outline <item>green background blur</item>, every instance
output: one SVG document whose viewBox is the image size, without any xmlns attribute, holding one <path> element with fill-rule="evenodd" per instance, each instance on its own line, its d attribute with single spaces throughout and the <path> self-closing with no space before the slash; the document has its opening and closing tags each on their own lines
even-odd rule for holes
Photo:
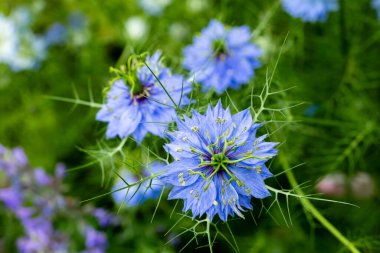
<svg viewBox="0 0 380 253">
<path fill-rule="evenodd" d="M 88 41 L 80 46 L 65 44 L 49 48 L 47 57 L 38 69 L 14 73 L 5 65 L 0 64 L 0 143 L 8 147 L 22 146 L 33 166 L 42 166 L 49 172 L 57 162 L 63 162 L 70 168 L 88 163 L 92 159 L 79 149 L 94 147 L 98 140 L 103 138 L 105 125 L 95 121 L 96 109 L 53 100 L 49 96 L 74 98 L 76 92 L 82 100 L 89 101 L 91 92 L 95 102 L 103 102 L 102 90 L 112 76 L 108 68 L 130 54 L 162 50 L 168 64 L 181 73 L 182 50 L 214 17 L 229 25 L 248 25 L 254 32 L 253 41 L 265 50 L 261 66 L 251 84 L 239 90 L 229 90 L 229 94 L 240 110 L 250 106 L 249 95 L 253 86 L 257 94 L 265 83 L 267 70 L 272 73 L 282 45 L 283 49 L 272 85 L 273 92 L 293 87 L 288 91 L 270 97 L 269 104 L 276 109 L 304 103 L 276 115 L 276 121 L 269 125 L 275 139 L 283 144 L 278 148 L 291 166 L 302 165 L 292 170 L 298 181 L 307 184 L 306 193 L 314 193 L 317 182 L 328 173 L 339 172 L 347 175 L 347 189 L 352 178 L 360 171 L 368 173 L 375 184 L 379 185 L 380 167 L 379 128 L 380 110 L 380 23 L 368 0 L 341 1 L 340 11 L 331 13 L 325 23 L 305 23 L 286 14 L 275 0 L 242 1 L 230 0 L 199 1 L 198 9 L 191 9 L 191 1 L 173 0 L 158 17 L 147 15 L 133 0 L 115 1 L 88 1 L 59 0 L 44 2 L 42 15 L 35 17 L 32 27 L 36 34 L 46 31 L 53 22 L 65 23 L 70 13 L 79 12 L 85 15 Z M 241 252 L 348 252 L 343 246 L 301 206 L 298 199 L 291 198 L 289 210 L 292 222 L 285 222 L 277 205 L 271 208 L 269 214 L 264 210 L 260 217 L 260 202 L 253 212 L 257 225 L 248 214 L 245 220 L 233 220 L 229 223 Z M 150 201 L 139 210 L 121 212 L 124 222 L 121 227 L 109 233 L 109 252 L 177 252 L 188 242 L 192 235 L 186 234 L 178 238 L 175 244 L 165 244 L 169 237 L 163 235 L 177 220 L 175 215 L 170 219 L 165 211 L 173 208 L 174 203 L 163 203 L 154 223 L 149 222 L 156 203 Z M 360 208 L 324 202 L 313 202 L 321 213 L 364 252 L 380 252 L 380 205 L 377 190 L 370 197 L 363 199 L 354 198 L 348 189 L 348 194 L 336 200 L 357 204 Z M 81 170 L 70 172 L 66 179 L 67 193 L 80 199 L 87 199 L 109 190 L 109 186 L 101 187 L 101 170 L 95 165 Z M 147 35 L 139 40 L 134 40 L 127 35 L 124 24 L 131 16 L 139 16 L 147 22 Z M 6 15 L 19 6 L 31 7 L 31 1 L 1 0 L 0 11 Z M 284 174 L 274 179 L 268 183 L 288 190 L 290 186 Z M 214 252 L 233 252 L 222 238 L 217 238 Z M 94 201 L 94 204 L 116 211 L 117 209 L 107 197 Z M 276 157 L 270 168 L 274 174 L 282 172 L 285 166 Z M 8 233 L 10 228 L 0 225 L 0 237 Z M 185 248 L 183 252 L 192 252 L 198 246 L 194 243 Z M 280 198 L 281 209 L 287 211 L 285 198 Z M 268 209 L 273 200 L 268 198 L 263 202 Z M 0 211 L 0 219 L 10 219 L 5 212 Z M 208 248 L 200 248 L 195 252 L 207 252 Z M 201 237 L 199 247 L 208 241 Z M 272 115 L 268 113 L 261 120 L 270 119 Z M 177 227 L 172 233 L 181 233 L 181 228 Z M 212 101 L 218 100 L 215 94 L 210 96 Z M 224 94 L 221 101 L 228 101 Z"/>
</svg>

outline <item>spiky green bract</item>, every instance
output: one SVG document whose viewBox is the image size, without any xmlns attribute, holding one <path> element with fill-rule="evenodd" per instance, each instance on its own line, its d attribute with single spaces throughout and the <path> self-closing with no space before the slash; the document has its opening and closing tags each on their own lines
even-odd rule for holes
<svg viewBox="0 0 380 253">
<path fill-rule="evenodd" d="M 128 184 L 133 184 L 139 181 L 141 178 L 149 176 L 162 170 L 164 164 L 156 161 L 151 164 L 148 168 L 143 167 L 140 175 L 134 174 L 128 170 L 124 170 L 121 175 L 115 183 L 113 187 L 113 192 L 112 196 L 114 200 L 117 204 L 125 204 L 129 207 L 141 205 L 144 202 L 149 199 L 156 199 L 160 196 L 163 186 L 156 177 L 150 181 L 144 181 L 140 184 L 132 185 L 134 186 L 127 187 Z M 125 187 L 127 188 L 123 190 L 117 190 Z"/>
<path fill-rule="evenodd" d="M 220 101 L 214 108 L 209 106 L 204 116 L 193 110 L 192 118 L 185 117 L 183 121 L 178 118 L 177 123 L 178 130 L 169 134 L 170 143 L 165 146 L 166 150 L 172 155 L 175 161 L 165 167 L 163 175 L 159 177 L 162 182 L 173 186 L 168 199 L 184 199 L 184 206 L 183 211 L 191 210 L 193 217 L 200 216 L 206 213 L 211 221 L 216 214 L 225 222 L 229 215 L 234 216 L 234 213 L 243 218 L 242 211 L 253 208 L 250 202 L 252 197 L 261 199 L 270 195 L 264 183 L 264 179 L 272 176 L 265 164 L 266 161 L 276 155 L 277 151 L 274 147 L 278 144 L 271 142 L 264 142 L 266 135 L 256 137 L 256 131 L 262 125 L 253 123 L 249 108 L 232 116 L 228 108 L 224 110 Z"/>
</svg>

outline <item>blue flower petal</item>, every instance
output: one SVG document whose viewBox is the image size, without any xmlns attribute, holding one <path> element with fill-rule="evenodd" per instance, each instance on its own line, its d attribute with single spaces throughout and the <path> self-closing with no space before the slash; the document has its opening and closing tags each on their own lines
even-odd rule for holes
<svg viewBox="0 0 380 253">
<path fill-rule="evenodd" d="M 255 170 L 251 170 L 234 166 L 230 166 L 229 168 L 232 173 L 241 181 L 243 185 L 239 186 L 246 191 L 249 194 L 255 197 L 256 198 L 264 198 L 270 196 L 270 194 L 265 185 L 263 180 L 260 176 Z"/>
<path fill-rule="evenodd" d="M 198 169 L 199 162 L 195 159 L 181 159 L 180 161 L 176 161 L 166 166 L 164 169 L 165 174 L 159 176 L 159 179 L 163 182 L 176 186 L 187 186 L 192 184 L 199 178 L 199 174 L 194 174 L 190 171 L 197 171 Z"/>
</svg>

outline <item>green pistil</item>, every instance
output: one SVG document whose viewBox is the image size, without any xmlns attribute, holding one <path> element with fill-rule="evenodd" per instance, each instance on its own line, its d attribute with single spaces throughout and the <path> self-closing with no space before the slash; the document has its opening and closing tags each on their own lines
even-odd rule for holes
<svg viewBox="0 0 380 253">
<path fill-rule="evenodd" d="M 212 163 L 214 167 L 219 165 L 220 166 L 225 163 L 229 160 L 225 155 L 224 153 L 220 153 L 218 154 L 214 154 L 211 159 L 211 165 Z"/>
<path fill-rule="evenodd" d="M 131 96 L 140 95 L 144 93 L 144 87 L 139 80 L 135 74 L 133 78 L 128 78 L 128 80 L 125 80 L 126 84 L 130 87 L 130 90 Z"/>
<path fill-rule="evenodd" d="M 114 68 L 112 67 L 110 68 L 110 72 L 115 74 L 116 76 L 115 78 L 111 80 L 112 85 L 116 80 L 122 79 L 129 88 L 130 86 L 130 93 L 131 97 L 135 97 L 139 98 L 149 96 L 149 90 L 146 90 L 143 85 L 140 81 L 137 76 L 137 72 L 139 68 L 140 68 L 144 65 L 141 61 L 139 57 L 139 56 L 134 55 L 130 57 L 129 58 L 127 64 L 128 65 L 123 65 L 118 68 Z"/>
<path fill-rule="evenodd" d="M 225 41 L 220 39 L 221 40 L 217 40 L 213 41 L 213 43 L 212 47 L 215 54 L 215 57 L 220 58 L 222 58 L 228 54 L 227 49 L 225 43 Z"/>
<path fill-rule="evenodd" d="M 228 130 L 217 138 L 215 142 L 207 146 L 207 149 L 212 158 L 209 161 L 205 161 L 203 157 L 204 154 L 192 147 L 189 148 L 191 152 L 200 156 L 200 163 L 197 168 L 200 168 L 208 166 L 213 167 L 212 173 L 207 177 L 205 173 L 189 169 L 190 174 L 194 175 L 196 174 L 201 176 L 205 180 L 209 180 L 217 173 L 221 170 L 225 171 L 231 178 L 228 182 L 229 183 L 235 180 L 239 187 L 240 186 L 244 186 L 241 180 L 235 177 L 235 175 L 228 169 L 228 165 L 235 165 L 238 163 L 248 159 L 267 159 L 271 156 L 259 156 L 253 155 L 252 151 L 244 153 L 242 158 L 234 160 L 230 160 L 226 154 L 227 148 L 232 146 L 232 149 L 241 146 L 246 143 L 235 144 L 237 139 L 236 137 L 228 141 L 227 137 L 229 136 L 230 132 Z M 213 148 L 217 146 L 223 139 L 223 148 L 220 152 L 215 154 Z M 219 119 L 220 123 L 223 121 Z M 257 173 L 261 173 L 261 169 L 260 172 Z"/>
</svg>

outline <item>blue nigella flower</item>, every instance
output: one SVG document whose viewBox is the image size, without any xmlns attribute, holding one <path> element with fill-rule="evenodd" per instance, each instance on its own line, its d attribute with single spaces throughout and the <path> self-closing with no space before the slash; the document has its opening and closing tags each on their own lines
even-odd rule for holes
<svg viewBox="0 0 380 253">
<path fill-rule="evenodd" d="M 55 23 L 51 25 L 48 30 L 45 34 L 45 39 L 46 43 L 48 46 L 55 45 L 60 45 L 64 43 L 66 41 L 67 37 L 67 30 L 65 26 L 63 24 L 59 23 Z"/>
<path fill-rule="evenodd" d="M 92 210 L 92 216 L 94 216 L 97 220 L 100 227 L 106 227 L 110 225 L 118 224 L 119 222 L 118 218 L 119 217 L 115 216 L 104 209 L 102 208 L 96 208 Z"/>
<path fill-rule="evenodd" d="M 106 138 L 112 138 L 118 136 L 123 139 L 131 134 L 139 144 L 148 132 L 158 136 L 163 136 L 164 132 L 167 128 L 167 123 L 173 120 L 176 115 L 175 105 L 183 105 L 189 103 L 189 99 L 185 96 L 192 90 L 190 84 L 180 75 L 175 75 L 171 73 L 171 69 L 164 67 L 159 60 L 162 53 L 157 52 L 150 57 L 146 57 L 146 62 L 149 68 L 144 65 L 140 65 L 126 73 L 118 73 L 123 76 L 114 82 L 108 93 L 108 97 L 106 103 L 97 114 L 96 118 L 98 121 L 109 122 L 106 133 Z M 161 86 L 162 83 L 166 90 Z M 166 91 L 171 95 L 167 95 Z"/>
<path fill-rule="evenodd" d="M 372 0 L 372 6 L 377 12 L 377 17 L 380 21 L 380 0 Z"/>
<path fill-rule="evenodd" d="M 86 239 L 85 243 L 86 247 L 86 249 L 81 253 L 101 253 L 106 252 L 107 244 L 108 244 L 106 235 L 103 233 L 96 230 L 90 226 L 86 226 L 84 229 L 84 235 Z"/>
<path fill-rule="evenodd" d="M 82 29 L 86 26 L 86 18 L 84 14 L 80 12 L 73 12 L 69 14 L 68 20 L 69 26 L 73 29 L 81 30 Z"/>
<path fill-rule="evenodd" d="M 337 0 L 282 0 L 282 4 L 285 11 L 292 16 L 297 18 L 301 18 L 303 21 L 310 22 L 324 21 L 327 19 L 328 13 L 333 11 L 337 11 L 339 7 Z"/>
<path fill-rule="evenodd" d="M 158 198 L 163 188 L 163 184 L 156 178 L 151 180 L 153 181 L 147 180 L 141 183 L 141 185 L 135 185 L 119 191 L 113 192 L 112 196 L 116 204 L 120 204 L 125 203 L 129 207 L 136 206 L 140 204 L 149 199 L 154 199 Z M 153 162 L 149 167 L 149 169 L 143 168 L 140 176 L 132 173 L 128 170 L 124 170 L 121 175 L 122 179 L 118 178 L 112 189 L 114 191 L 123 188 L 127 186 L 126 182 L 129 184 L 133 184 L 139 181 L 141 178 L 150 176 L 161 171 L 165 164 L 158 162 Z"/>
<path fill-rule="evenodd" d="M 173 186 L 168 199 L 184 199 L 184 211 L 191 210 L 193 217 L 200 216 L 206 213 L 210 221 L 217 214 L 225 222 L 228 216 L 236 214 L 242 217 L 241 211 L 245 209 L 252 209 L 250 202 L 252 196 L 256 198 L 264 198 L 270 195 L 264 183 L 264 179 L 272 176 L 265 164 L 270 158 L 276 155 L 277 151 L 274 147 L 278 144 L 271 142 L 264 142 L 266 135 L 256 137 L 256 131 L 262 125 L 253 123 L 249 108 L 232 116 L 228 107 L 225 111 L 219 101 L 215 108 L 209 106 L 204 116 L 194 111 L 192 118 L 185 117 L 184 121 L 177 119 L 178 131 L 169 134 L 170 144 L 166 144 L 166 149 L 173 157 L 175 161 L 165 167 L 163 173 L 159 178 L 162 182 Z"/>
<path fill-rule="evenodd" d="M 60 164 L 56 167 L 55 176 L 50 176 L 41 168 L 34 169 L 29 165 L 28 160 L 22 148 L 8 149 L 0 144 L 0 176 L 1 180 L 0 189 L 0 207 L 4 204 L 7 209 L 16 215 L 24 231 L 24 235 L 17 239 L 17 252 L 25 253 L 46 252 L 68 252 L 72 247 L 70 239 L 64 228 L 66 228 L 59 225 L 62 220 L 64 223 L 76 221 L 72 224 L 83 226 L 85 220 L 85 216 L 90 215 L 98 219 L 100 226 L 106 226 L 112 223 L 117 224 L 117 218 L 107 214 L 105 210 L 88 207 L 81 209 L 76 200 L 70 197 L 70 201 L 66 201 L 65 197 L 61 193 L 61 187 L 65 169 L 64 165 Z M 81 252 L 92 253 L 97 252 L 101 253 L 106 251 L 107 242 L 105 235 L 86 225 L 86 229 L 83 233 L 86 240 L 86 249 Z M 69 209 L 74 212 L 62 212 Z M 74 227 L 70 226 L 70 232 Z"/>
<path fill-rule="evenodd" d="M 201 35 L 195 38 L 193 44 L 184 49 L 184 66 L 187 70 L 191 71 L 195 81 L 202 84 L 204 91 L 214 88 L 218 94 L 223 92 L 230 87 L 236 89 L 250 80 L 254 75 L 254 70 L 261 65 L 258 59 L 262 52 L 258 47 L 251 42 L 251 32 L 248 26 L 234 27 L 227 29 L 223 24 L 216 20 L 212 20 L 207 27 L 203 29 Z"/>
</svg>

